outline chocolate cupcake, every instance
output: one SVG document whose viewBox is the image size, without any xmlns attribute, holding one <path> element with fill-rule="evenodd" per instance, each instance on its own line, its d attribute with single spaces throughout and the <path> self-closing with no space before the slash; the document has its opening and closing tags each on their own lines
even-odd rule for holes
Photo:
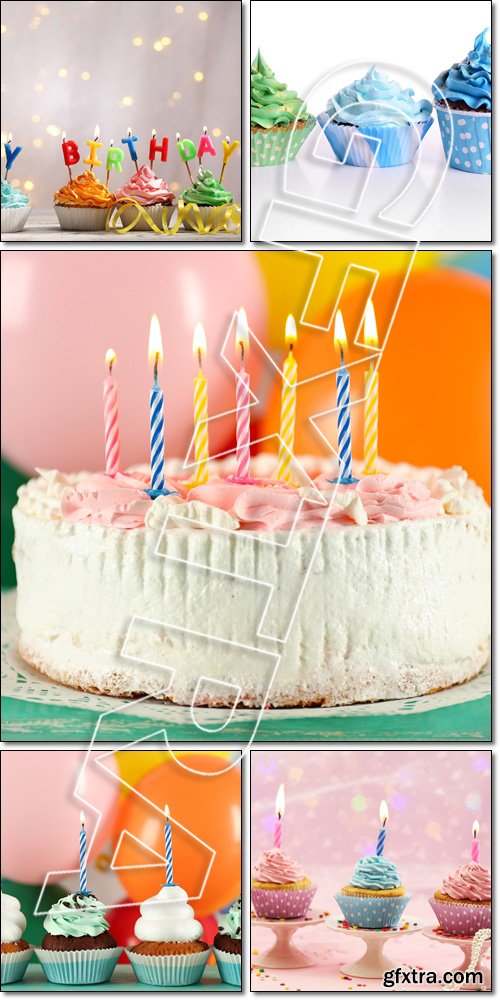
<svg viewBox="0 0 500 1000">
<path fill-rule="evenodd" d="M 91 893 L 76 892 L 61 899 L 51 908 L 44 921 L 45 935 L 40 948 L 36 949 L 36 953 L 47 977 L 51 982 L 69 985 L 95 984 L 107 981 L 113 972 L 122 950 L 109 932 L 109 925 L 104 915 L 106 907 Z"/>
<path fill-rule="evenodd" d="M 214 940 L 213 948 L 218 968 L 222 981 L 234 985 L 241 986 L 241 899 L 240 897 L 220 919 L 219 924 L 219 930 Z"/>
</svg>

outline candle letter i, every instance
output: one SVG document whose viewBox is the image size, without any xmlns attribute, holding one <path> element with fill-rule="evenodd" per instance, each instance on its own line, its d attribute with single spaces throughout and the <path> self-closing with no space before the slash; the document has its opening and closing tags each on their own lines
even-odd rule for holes
<svg viewBox="0 0 500 1000">
<path fill-rule="evenodd" d="M 170 886 L 175 885 L 173 871 L 172 833 L 170 819 L 169 820 L 170 814 L 168 805 L 165 805 L 165 826 L 164 830 L 165 838 L 166 879 L 166 885 Z"/>
<path fill-rule="evenodd" d="M 337 391 L 339 470 L 339 478 L 333 481 L 343 484 L 351 484 L 357 481 L 352 475 L 352 450 L 350 408 L 350 375 L 344 363 L 344 352 L 347 348 L 347 338 L 342 314 L 339 309 L 336 314 L 335 319 L 334 341 L 335 347 L 340 351 L 341 366 L 337 373 L 336 382 Z"/>
<path fill-rule="evenodd" d="M 377 471 L 378 447 L 378 372 L 372 359 L 365 378 L 364 429 L 364 475 L 375 475 Z M 373 304 L 370 298 L 366 307 L 364 321 L 364 342 L 366 346 L 378 348 L 378 338 L 375 314 Z"/>
<path fill-rule="evenodd" d="M 118 400 L 117 385 L 112 373 L 113 364 L 116 360 L 116 355 L 113 349 L 109 349 L 106 354 L 105 361 L 109 368 L 109 373 L 103 384 L 104 415 L 105 431 L 105 453 L 106 473 L 112 476 L 119 472 L 120 452 L 120 443 L 118 413 Z"/>
<path fill-rule="evenodd" d="M 153 364 L 153 385 L 150 395 L 150 452 L 151 474 L 151 491 L 155 493 L 163 491 L 164 485 L 164 429 L 163 394 L 158 384 L 158 365 L 163 359 L 162 340 L 158 317 L 154 314 L 151 319 L 149 343 L 149 359 Z"/>
<path fill-rule="evenodd" d="M 289 349 L 283 367 L 283 373 L 281 407 L 280 442 L 277 479 L 281 481 L 291 482 L 293 476 L 291 472 L 294 444 L 296 403 L 297 365 L 293 352 L 297 338 L 296 325 L 293 315 L 289 315 L 286 322 L 286 328 L 285 339 Z"/>
<path fill-rule="evenodd" d="M 193 337 L 193 355 L 198 358 L 199 371 L 194 380 L 194 441 L 196 468 L 195 477 L 196 484 L 208 482 L 208 462 L 209 456 L 208 433 L 207 390 L 207 380 L 203 373 L 202 364 L 203 359 L 206 355 L 206 338 L 203 326 L 197 322 Z"/>
<path fill-rule="evenodd" d="M 248 324 L 245 310 L 240 308 L 237 319 L 236 338 L 236 349 L 240 356 L 240 369 L 236 376 L 236 479 L 247 480 L 249 476 L 250 460 L 250 395 L 249 376 L 245 368 L 245 352 L 248 348 Z"/>
<path fill-rule="evenodd" d="M 472 831 L 473 835 L 472 846 L 471 853 L 472 861 L 479 862 L 479 841 L 478 837 L 479 831 L 479 824 L 477 820 L 476 820 L 473 825 Z"/>
<path fill-rule="evenodd" d="M 386 835 L 386 826 L 388 818 L 388 809 L 386 801 L 382 800 L 380 804 L 380 819 L 381 827 L 379 831 L 376 850 L 376 856 L 382 856 L 384 850 Z"/>
<path fill-rule="evenodd" d="M 87 885 L 87 857 L 86 842 L 85 819 L 85 815 L 83 811 L 80 814 L 81 827 L 80 831 L 79 846 L 80 885 L 80 894 L 88 894 Z"/>
<path fill-rule="evenodd" d="M 278 789 L 275 808 L 276 812 L 276 816 L 274 832 L 274 847 L 277 849 L 281 849 L 282 844 L 283 822 L 283 818 L 285 807 L 285 797 L 284 786 L 282 783 Z"/>
</svg>

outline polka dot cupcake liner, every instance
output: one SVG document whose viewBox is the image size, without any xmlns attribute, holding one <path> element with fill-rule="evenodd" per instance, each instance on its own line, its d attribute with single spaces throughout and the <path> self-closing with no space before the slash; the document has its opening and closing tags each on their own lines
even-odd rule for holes
<svg viewBox="0 0 500 1000">
<path fill-rule="evenodd" d="M 445 154 L 449 161 L 449 166 L 462 171 L 481 174 L 491 174 L 491 114 L 486 112 L 466 112 L 449 109 L 435 105 Z"/>
<path fill-rule="evenodd" d="M 438 920 L 441 929 L 447 934 L 473 936 L 479 929 L 491 927 L 491 908 L 480 904 L 470 903 L 464 904 L 458 903 L 447 903 L 431 897 L 429 902 Z"/>
<path fill-rule="evenodd" d="M 353 926 L 369 929 L 377 929 L 397 926 L 407 905 L 412 896 L 354 896 L 338 893 L 335 898 L 347 922 Z"/>
<path fill-rule="evenodd" d="M 251 166 L 278 166 L 294 159 L 308 136 L 316 125 L 316 119 L 311 116 L 303 127 L 294 129 L 293 124 L 287 129 L 282 129 L 276 132 L 271 130 L 251 132 Z"/>
<path fill-rule="evenodd" d="M 302 919 L 309 909 L 317 888 L 316 886 L 311 886 L 305 889 L 284 890 L 280 889 L 273 890 L 252 888 L 251 897 L 254 910 L 257 917 L 268 919 Z"/>
<path fill-rule="evenodd" d="M 426 133 L 432 125 L 432 119 L 413 125 L 408 124 L 380 126 L 374 125 L 347 125 L 337 122 L 331 121 L 328 112 L 323 112 L 318 117 L 318 121 L 338 161 L 346 165 L 362 167 L 393 167 L 402 165 L 412 160 Z"/>
</svg>

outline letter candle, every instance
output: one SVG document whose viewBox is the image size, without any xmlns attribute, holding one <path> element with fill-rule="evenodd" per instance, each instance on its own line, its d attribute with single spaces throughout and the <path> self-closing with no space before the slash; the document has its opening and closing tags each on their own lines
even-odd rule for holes
<svg viewBox="0 0 500 1000">
<path fill-rule="evenodd" d="M 112 167 L 116 167 L 117 172 L 122 172 L 122 163 L 124 156 L 124 151 L 114 147 L 113 139 L 111 139 L 107 154 L 106 169 L 106 187 L 109 183 L 109 178 Z"/>
<path fill-rule="evenodd" d="M 223 150 L 223 163 L 219 180 L 220 184 L 222 181 L 227 163 L 230 158 L 232 154 L 237 148 L 240 144 L 238 140 L 234 140 L 231 144 L 229 136 L 226 136 L 222 142 Z"/>
<path fill-rule="evenodd" d="M 86 842 L 85 819 L 85 814 L 81 810 L 80 817 L 81 826 L 79 840 L 79 860 L 80 876 L 79 885 L 81 894 L 88 895 L 87 884 L 87 853 Z"/>
<path fill-rule="evenodd" d="M 22 146 L 17 146 L 13 151 L 11 147 L 13 139 L 12 133 L 9 133 L 8 140 L 4 145 L 6 158 L 6 168 L 4 178 L 7 181 L 8 173 L 11 167 L 15 160 L 22 150 Z"/>
<path fill-rule="evenodd" d="M 71 140 L 66 140 L 66 134 L 63 130 L 62 135 L 62 149 L 64 162 L 68 169 L 70 181 L 72 180 L 72 175 L 71 166 L 75 165 L 79 162 L 80 158 L 78 147 L 75 141 Z"/>
<path fill-rule="evenodd" d="M 97 158 L 97 150 L 102 148 L 102 144 L 99 140 L 99 126 L 96 126 L 94 136 L 94 140 L 87 140 L 86 143 L 90 150 L 89 156 L 83 159 L 83 163 L 90 166 L 90 170 L 93 171 L 93 166 L 102 166 L 101 162 Z"/>
<path fill-rule="evenodd" d="M 191 184 L 194 184 L 193 179 L 188 162 L 187 161 L 196 157 L 196 149 L 192 140 L 187 139 L 181 140 L 180 132 L 176 132 L 176 145 L 182 160 L 184 162 L 189 178 Z"/>
<path fill-rule="evenodd" d="M 364 474 L 373 476 L 377 471 L 378 447 L 378 372 L 372 359 L 368 370 L 365 375 L 364 430 Z M 378 338 L 375 314 L 371 298 L 367 304 L 364 319 L 364 342 L 367 347 L 378 347 Z"/>
<path fill-rule="evenodd" d="M 122 138 L 120 141 L 128 147 L 131 158 L 136 170 L 137 170 L 137 164 L 138 160 L 137 153 L 134 143 L 138 141 L 138 137 L 132 134 L 132 129 L 129 127 L 127 130 L 127 137 Z"/>
<path fill-rule="evenodd" d="M 164 829 L 165 843 L 166 873 L 166 886 L 175 885 L 173 871 L 172 835 L 170 819 L 169 821 L 170 814 L 168 805 L 165 805 L 165 825 Z"/>
<path fill-rule="evenodd" d="M 283 366 L 283 375 L 281 405 L 280 442 L 277 479 L 290 483 L 293 477 L 291 472 L 294 443 L 296 404 L 297 364 L 293 352 L 297 338 L 296 325 L 293 315 L 289 315 L 286 322 L 285 340 L 288 345 L 289 350 Z"/>
<path fill-rule="evenodd" d="M 160 145 L 157 144 L 156 139 L 157 134 L 155 129 L 152 130 L 152 135 L 149 146 L 149 158 L 151 171 L 153 168 L 153 163 L 157 152 L 161 153 L 161 162 L 167 162 L 168 156 L 168 138 L 163 138 Z"/>
<path fill-rule="evenodd" d="M 194 328 L 193 343 L 193 355 L 198 358 L 199 371 L 194 380 L 194 414 L 195 436 L 194 442 L 196 467 L 195 478 L 196 483 L 206 483 L 208 479 L 208 466 L 209 454 L 208 431 L 207 394 L 207 380 L 203 373 L 202 366 L 202 360 L 206 355 L 206 338 L 203 326 L 198 322 Z"/>
<path fill-rule="evenodd" d="M 386 835 L 386 826 L 388 818 L 388 809 L 386 801 L 382 800 L 380 804 L 380 817 L 381 827 L 379 831 L 376 850 L 376 856 L 382 856 L 384 850 Z"/>
<path fill-rule="evenodd" d="M 284 786 L 282 783 L 278 789 L 275 808 L 276 816 L 274 831 L 274 848 L 281 849 L 282 844 L 283 822 L 283 818 L 285 807 L 285 797 Z"/>
<path fill-rule="evenodd" d="M 473 862 L 479 862 L 479 841 L 478 837 L 479 831 L 479 824 L 477 820 L 473 824 L 472 831 L 473 837 L 472 842 L 471 853 L 471 857 Z"/>
<path fill-rule="evenodd" d="M 164 489 L 164 427 L 163 394 L 158 384 L 158 365 L 163 359 L 162 340 L 158 318 L 155 313 L 151 319 L 149 343 L 149 360 L 153 362 L 153 386 L 150 393 L 150 453 L 151 475 L 151 491 L 155 493 Z"/>
<path fill-rule="evenodd" d="M 236 348 L 241 360 L 240 369 L 236 376 L 236 478 L 245 480 L 249 478 L 250 454 L 250 395 L 249 376 L 245 368 L 245 350 L 248 350 L 248 324 L 245 309 L 240 308 L 237 319 L 236 336 Z"/>
<path fill-rule="evenodd" d="M 352 450 L 350 408 L 350 375 L 344 363 L 344 352 L 347 348 L 347 338 L 342 314 L 339 310 L 336 314 L 335 320 L 334 341 L 335 347 L 340 351 L 341 366 L 337 373 L 336 382 L 337 391 L 339 470 L 339 477 L 332 481 L 344 484 L 351 484 L 357 481 L 352 475 Z"/>
<path fill-rule="evenodd" d="M 116 355 L 113 349 L 109 349 L 105 356 L 105 361 L 109 368 L 109 373 L 103 384 L 105 439 L 105 452 L 106 474 L 113 476 L 119 471 L 120 453 L 120 442 L 118 412 L 118 400 L 117 385 L 112 373 L 113 364 L 116 360 Z"/>
<path fill-rule="evenodd" d="M 208 134 L 208 130 L 206 126 L 204 126 L 197 153 L 199 161 L 201 167 L 202 157 L 206 152 L 213 156 L 216 156 L 216 151 Z"/>
</svg>

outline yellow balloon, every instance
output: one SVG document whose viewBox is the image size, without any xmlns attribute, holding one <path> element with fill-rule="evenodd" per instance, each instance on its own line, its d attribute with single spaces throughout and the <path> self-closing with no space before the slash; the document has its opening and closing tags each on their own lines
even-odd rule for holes
<svg viewBox="0 0 500 1000">
<path fill-rule="evenodd" d="M 172 754 L 168 751 L 154 750 L 124 750 L 115 752 L 120 778 L 132 788 L 136 788 L 141 779 L 159 766 L 172 758 Z M 208 755 L 228 759 L 230 751 L 204 751 Z M 176 751 L 175 756 L 180 758 L 187 755 L 191 751 Z M 121 790 L 122 797 L 128 794 L 129 790 L 126 786 L 122 785 Z"/>
</svg>

